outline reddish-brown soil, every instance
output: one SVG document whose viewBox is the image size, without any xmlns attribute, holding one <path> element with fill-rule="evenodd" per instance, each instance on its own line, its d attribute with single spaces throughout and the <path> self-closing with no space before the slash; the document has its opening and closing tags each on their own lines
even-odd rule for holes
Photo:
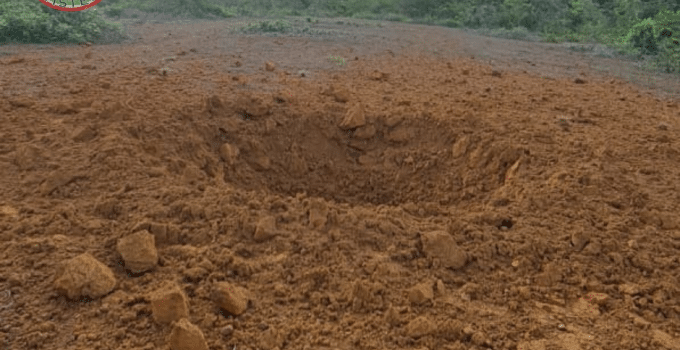
<svg viewBox="0 0 680 350">
<path fill-rule="evenodd" d="M 0 118 L 0 341 L 1 349 L 215 349 L 524 349 L 680 349 L 680 298 L 678 274 L 680 239 L 680 128 L 677 98 L 650 82 L 647 91 L 597 71 L 594 66 L 635 71 L 631 62 L 576 54 L 557 45 L 487 38 L 447 28 L 359 21 L 357 27 L 326 20 L 311 26 L 328 34 L 242 35 L 228 29 L 245 23 L 242 19 L 217 22 L 131 23 L 132 40 L 120 45 L 68 46 L 2 46 Z M 677 80 L 657 75 L 665 90 L 677 88 Z M 331 61 L 330 56 L 343 57 L 344 64 Z"/>
</svg>

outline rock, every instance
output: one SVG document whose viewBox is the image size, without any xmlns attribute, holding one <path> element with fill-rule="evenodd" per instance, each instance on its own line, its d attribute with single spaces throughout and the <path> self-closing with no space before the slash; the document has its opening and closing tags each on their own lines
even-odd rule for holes
<svg viewBox="0 0 680 350">
<path fill-rule="evenodd" d="M 434 296 L 433 290 L 431 284 L 427 283 L 422 283 L 412 287 L 409 291 L 408 296 L 411 303 L 416 304 L 423 304 L 428 301 L 433 300 Z"/>
<path fill-rule="evenodd" d="M 208 275 L 208 271 L 204 268 L 200 267 L 195 267 L 187 269 L 183 272 L 184 277 L 189 281 L 193 282 L 197 282 L 203 279 Z"/>
<path fill-rule="evenodd" d="M 275 120 L 271 119 L 266 119 L 265 122 L 265 132 L 266 134 L 270 134 L 275 130 L 277 126 L 277 122 Z M 288 101 L 289 103 L 291 102 L 289 101 Z"/>
<path fill-rule="evenodd" d="M 637 284 L 627 283 L 628 284 L 623 284 L 619 285 L 619 291 L 624 294 L 629 295 L 635 295 L 640 293 L 641 292 L 641 288 Z"/>
<path fill-rule="evenodd" d="M 452 148 L 452 155 L 454 158 L 458 158 L 466 154 L 468 148 L 470 143 L 470 140 L 468 136 L 463 136 L 457 140 L 454 144 Z"/>
<path fill-rule="evenodd" d="M 371 80 L 382 81 L 384 81 L 388 79 L 389 75 L 388 73 L 380 72 L 381 71 L 374 70 L 369 76 Z"/>
<path fill-rule="evenodd" d="M 234 165 L 240 153 L 239 149 L 235 146 L 227 143 L 224 144 L 219 147 L 219 152 L 222 159 L 224 161 L 229 165 L 232 166 Z"/>
<path fill-rule="evenodd" d="M 19 145 L 16 150 L 13 162 L 21 170 L 32 170 L 38 165 L 44 162 L 47 157 L 43 156 L 41 150 L 34 146 L 30 145 Z"/>
<path fill-rule="evenodd" d="M 0 218 L 15 219 L 19 218 L 19 211 L 15 208 L 11 206 L 3 205 L 1 206 L 0 207 Z"/>
<path fill-rule="evenodd" d="M 351 299 L 353 304 L 352 306 L 355 310 L 366 309 L 371 310 L 382 307 L 383 301 L 382 292 L 385 288 L 379 283 L 362 280 L 358 280 L 351 287 Z"/>
<path fill-rule="evenodd" d="M 377 132 L 375 126 L 371 125 L 366 125 L 361 127 L 360 127 L 354 132 L 353 136 L 358 139 L 365 140 L 369 139 L 375 136 Z"/>
<path fill-rule="evenodd" d="M 147 230 L 154 235 L 156 244 L 174 244 L 178 242 L 178 239 L 176 230 L 171 230 L 167 224 L 163 224 L 159 223 L 151 222 L 146 230 Z"/>
<path fill-rule="evenodd" d="M 311 201 L 309 211 L 309 223 L 312 228 L 321 228 L 326 224 L 328 215 L 328 207 L 325 201 L 318 199 Z"/>
<path fill-rule="evenodd" d="M 659 347 L 663 347 L 669 349 L 678 350 L 678 339 L 663 331 L 658 329 L 654 329 L 656 330 L 651 330 L 651 334 L 652 344 Z"/>
<path fill-rule="evenodd" d="M 398 311 L 394 307 L 390 306 L 385 314 L 384 318 L 386 322 L 390 325 L 394 327 L 399 326 L 403 321 L 401 316 Z"/>
<path fill-rule="evenodd" d="M 133 231 L 134 232 L 141 230 L 146 230 L 155 236 L 155 244 L 177 244 L 179 241 L 179 229 L 174 225 L 164 224 L 151 222 L 149 223 L 142 223 L 141 226 L 137 226 Z"/>
<path fill-rule="evenodd" d="M 543 272 L 538 275 L 537 276 L 535 281 L 537 285 L 549 287 L 547 286 L 552 286 L 561 281 L 563 277 L 559 267 L 556 265 L 551 263 L 547 263 L 543 268 Z"/>
<path fill-rule="evenodd" d="M 220 331 L 221 335 L 225 337 L 230 337 L 233 333 L 234 330 L 232 325 L 228 325 L 226 326 L 221 328 Z"/>
<path fill-rule="evenodd" d="M 335 100 L 335 101 L 343 103 L 345 103 L 349 101 L 351 96 L 350 91 L 346 89 L 336 85 L 332 85 L 327 91 L 327 94 L 333 96 Z"/>
<path fill-rule="evenodd" d="M 204 105 L 204 109 L 209 112 L 213 113 L 218 111 L 224 108 L 224 104 L 221 100 L 217 95 L 213 95 L 209 97 L 206 97 Z"/>
<path fill-rule="evenodd" d="M 403 122 L 405 116 L 401 115 L 389 115 L 384 118 L 384 124 L 389 128 L 395 127 L 396 126 Z"/>
<path fill-rule="evenodd" d="M 101 198 L 97 200 L 94 209 L 94 213 L 98 216 L 102 218 L 110 220 L 114 220 L 125 213 L 125 210 L 121 206 L 119 201 L 112 199 L 107 199 Z"/>
<path fill-rule="evenodd" d="M 441 279 L 438 279 L 436 282 L 435 287 L 438 296 L 444 296 L 446 293 L 445 285 Z"/>
<path fill-rule="evenodd" d="M 166 284 L 163 288 L 154 292 L 149 298 L 151 303 L 152 315 L 156 322 L 162 324 L 169 324 L 180 319 L 188 317 L 188 302 L 186 296 L 178 286 L 173 284 Z"/>
<path fill-rule="evenodd" d="M 93 139 L 97 136 L 97 131 L 91 126 L 82 126 L 78 128 L 73 132 L 72 140 L 75 142 L 85 142 L 89 141 Z"/>
<path fill-rule="evenodd" d="M 412 320 L 406 325 L 405 329 L 405 333 L 408 337 L 415 338 L 419 338 L 426 335 L 431 334 L 435 329 L 435 325 L 427 317 L 421 316 Z"/>
<path fill-rule="evenodd" d="M 268 170 L 271 168 L 271 161 L 269 157 L 264 155 L 260 155 L 255 157 L 251 158 L 251 165 L 253 165 L 255 169 L 259 171 Z"/>
<path fill-rule="evenodd" d="M 398 143 L 403 143 L 408 141 L 413 138 L 412 132 L 410 128 L 405 126 L 401 126 L 391 131 L 386 135 L 386 139 L 391 142 Z"/>
<path fill-rule="evenodd" d="M 20 97 L 18 98 L 14 98 L 9 100 L 10 105 L 17 108 L 29 108 L 34 106 L 36 101 L 30 98 L 24 98 Z"/>
<path fill-rule="evenodd" d="M 481 332 L 476 332 L 471 335 L 470 339 L 473 344 L 481 347 L 484 346 L 488 345 L 489 343 L 485 334 Z"/>
<path fill-rule="evenodd" d="M 678 227 L 678 221 L 675 215 L 670 213 L 661 213 L 657 216 L 660 218 L 661 222 L 661 228 L 665 230 L 670 230 L 679 228 Z"/>
<path fill-rule="evenodd" d="M 364 126 L 366 123 L 364 112 L 362 107 L 360 104 L 356 104 L 347 111 L 344 118 L 339 126 L 343 130 L 347 130 L 356 128 Z"/>
<path fill-rule="evenodd" d="M 447 232 L 441 231 L 435 231 L 431 232 L 421 233 L 421 239 L 423 251 L 427 257 L 440 260 L 441 266 L 455 269 L 462 268 L 467 262 L 468 257 L 466 252 L 458 247 L 451 236 Z"/>
<path fill-rule="evenodd" d="M 63 263 L 58 272 L 53 286 L 61 293 L 66 295 L 69 299 L 75 299 L 81 296 L 87 296 L 91 298 L 97 298 L 105 295 L 112 291 L 117 283 L 113 273 L 110 268 L 95 259 L 92 255 L 86 253 L 78 256 Z"/>
<path fill-rule="evenodd" d="M 183 171 L 183 178 L 186 183 L 191 184 L 198 184 L 202 181 L 204 181 L 206 176 L 205 172 L 195 165 L 190 164 L 185 167 Z"/>
<path fill-rule="evenodd" d="M 269 61 L 265 63 L 265 70 L 271 72 L 275 70 L 275 68 L 276 68 L 274 63 L 270 61 Z"/>
<path fill-rule="evenodd" d="M 272 216 L 267 216 L 260 219 L 257 224 L 253 238 L 258 242 L 262 242 L 271 238 L 276 235 L 276 219 Z"/>
<path fill-rule="evenodd" d="M 293 176 L 300 177 L 304 176 L 308 170 L 308 165 L 304 157 L 300 155 L 300 154 L 297 150 L 293 150 L 290 155 L 290 160 L 288 164 L 288 169 Z"/>
<path fill-rule="evenodd" d="M 357 159 L 358 161 L 358 163 L 364 166 L 371 166 L 375 165 L 376 161 L 376 159 L 374 156 L 370 155 L 362 155 Z"/>
<path fill-rule="evenodd" d="M 247 308 L 248 300 L 244 292 L 240 289 L 226 282 L 216 283 L 211 294 L 211 299 L 221 308 L 234 315 L 241 315 Z"/>
<path fill-rule="evenodd" d="M 452 341 L 462 339 L 463 335 L 463 325 L 460 321 L 453 319 L 448 319 L 440 324 L 438 328 L 438 332 L 440 336 L 447 340 Z"/>
<path fill-rule="evenodd" d="M 589 242 L 590 238 L 588 234 L 584 232 L 579 231 L 577 232 L 572 233 L 571 238 L 571 242 L 573 245 L 575 250 L 577 251 L 581 251 L 585 246 Z"/>
<path fill-rule="evenodd" d="M 84 178 L 85 176 L 70 172 L 71 171 L 57 170 L 51 173 L 44 181 L 41 186 L 40 190 L 42 195 L 46 196 L 50 194 L 58 188 L 65 186 L 78 179 Z"/>
<path fill-rule="evenodd" d="M 270 327 L 263 331 L 260 337 L 260 348 L 266 350 L 270 350 L 279 349 L 283 348 L 283 345 L 285 338 L 283 333 L 272 327 Z"/>
<path fill-rule="evenodd" d="M 122 238 L 118 241 L 117 250 L 125 262 L 126 269 L 138 272 L 148 271 L 154 268 L 158 261 L 158 254 L 155 245 L 155 236 L 151 234 L 146 230 L 142 230 Z"/>
<path fill-rule="evenodd" d="M 206 341 L 201 331 L 197 326 L 192 324 L 185 318 L 183 318 L 174 324 L 173 328 L 169 337 L 169 345 L 172 350 L 207 350 L 209 349 Z"/>
</svg>

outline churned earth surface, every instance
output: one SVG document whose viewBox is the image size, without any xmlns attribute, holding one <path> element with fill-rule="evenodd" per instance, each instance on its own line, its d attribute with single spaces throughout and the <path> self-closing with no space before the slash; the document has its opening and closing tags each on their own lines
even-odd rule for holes
<svg viewBox="0 0 680 350">
<path fill-rule="evenodd" d="M 234 29 L 257 20 L 233 19 L 222 21 L 137 20 L 126 23 L 131 38 L 122 44 L 69 46 L 6 45 L 0 48 L 0 330 L 0 349 L 185 350 L 503 349 L 507 350 L 680 349 L 680 216 L 680 132 L 677 79 L 661 75 L 643 77 L 632 62 L 577 53 L 559 45 L 481 37 L 470 31 L 386 22 L 326 18 L 315 24 L 293 18 L 294 30 L 281 34 L 246 34 Z M 635 75 L 646 87 L 630 84 Z"/>
</svg>

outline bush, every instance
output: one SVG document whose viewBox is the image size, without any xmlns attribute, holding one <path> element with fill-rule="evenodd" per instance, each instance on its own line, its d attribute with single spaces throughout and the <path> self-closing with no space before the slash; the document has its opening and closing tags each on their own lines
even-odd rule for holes
<svg viewBox="0 0 680 350">
<path fill-rule="evenodd" d="M 393 0 L 375 0 L 370 6 L 370 11 L 376 14 L 395 13 L 400 10 L 397 5 L 397 2 Z"/>
<path fill-rule="evenodd" d="M 338 0 L 329 0 L 326 2 L 326 6 L 327 10 L 331 11 L 334 15 L 338 16 L 348 16 L 350 13 L 350 9 L 345 2 L 346 1 Z"/>
<path fill-rule="evenodd" d="M 27 1 L 0 2 L 0 42 L 38 43 L 67 42 L 71 43 L 89 41 L 97 42 L 106 41 L 117 41 L 123 38 L 121 26 L 107 22 L 95 11 L 64 12 L 52 9 L 38 2 Z"/>
<path fill-rule="evenodd" d="M 114 5 L 103 10 L 104 14 L 110 17 L 120 17 L 122 14 L 125 8 L 117 5 Z"/>
<path fill-rule="evenodd" d="M 476 7 L 474 11 L 469 17 L 464 20 L 464 24 L 472 28 L 495 28 L 499 27 L 501 21 L 499 12 L 495 6 L 491 5 L 483 5 Z"/>
<path fill-rule="evenodd" d="M 521 26 L 526 27 L 534 27 L 537 22 L 533 14 L 534 10 L 533 6 L 526 0 L 505 0 L 502 6 L 501 24 L 506 28 L 509 29 Z"/>
<path fill-rule="evenodd" d="M 680 29 L 680 23 L 663 23 L 656 20 L 648 18 L 633 25 L 624 38 L 624 41 L 636 49 L 640 54 L 657 56 L 661 52 L 671 50 L 675 48 L 680 49 L 679 38 L 671 34 L 674 30 L 677 34 Z"/>
</svg>

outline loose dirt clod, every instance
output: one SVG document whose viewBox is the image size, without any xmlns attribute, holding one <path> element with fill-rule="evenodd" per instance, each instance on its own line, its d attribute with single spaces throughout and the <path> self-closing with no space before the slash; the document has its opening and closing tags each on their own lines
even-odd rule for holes
<svg viewBox="0 0 680 350">
<path fill-rule="evenodd" d="M 146 231 L 138 231 L 120 239 L 117 245 L 117 250 L 125 262 L 125 268 L 136 272 L 137 273 L 151 270 L 151 269 L 155 268 L 158 261 L 158 255 L 155 244 L 155 236 Z"/>
<path fill-rule="evenodd" d="M 97 260 L 91 254 L 85 253 L 62 263 L 56 275 L 54 286 L 59 292 L 64 294 L 71 299 L 75 299 L 82 296 L 86 296 L 92 298 L 98 298 L 107 294 L 112 291 L 116 284 L 116 279 L 111 269 Z"/>
<path fill-rule="evenodd" d="M 435 331 L 435 325 L 428 317 L 424 316 L 419 316 L 408 323 L 405 327 L 405 334 L 410 337 L 415 338 L 419 338 L 430 334 Z"/>
<path fill-rule="evenodd" d="M 208 350 L 209 348 L 202 332 L 197 326 L 190 323 L 186 318 L 183 318 L 174 324 L 170 334 L 168 343 L 172 350 Z"/>
<path fill-rule="evenodd" d="M 408 296 L 411 303 L 416 304 L 422 304 L 433 299 L 434 295 L 432 287 L 432 283 L 422 283 L 410 288 Z"/>
<path fill-rule="evenodd" d="M 171 284 L 166 284 L 163 288 L 154 292 L 150 297 L 151 308 L 153 317 L 156 322 L 164 324 L 169 324 L 173 322 L 189 316 L 188 301 L 185 295 L 177 285 Z"/>
<path fill-rule="evenodd" d="M 211 294 L 211 299 L 221 308 L 234 315 L 240 315 L 247 309 L 248 299 L 241 289 L 225 282 L 219 282 L 214 285 Z"/>
<path fill-rule="evenodd" d="M 276 221 L 275 217 L 271 216 L 262 217 L 258 222 L 253 236 L 254 240 L 258 242 L 262 242 L 275 236 L 276 232 Z"/>
<path fill-rule="evenodd" d="M 449 234 L 443 231 L 434 231 L 420 234 L 424 254 L 431 259 L 437 259 L 441 262 L 441 266 L 457 269 L 463 267 L 467 261 L 467 254 L 464 250 L 460 249 Z"/>
</svg>

